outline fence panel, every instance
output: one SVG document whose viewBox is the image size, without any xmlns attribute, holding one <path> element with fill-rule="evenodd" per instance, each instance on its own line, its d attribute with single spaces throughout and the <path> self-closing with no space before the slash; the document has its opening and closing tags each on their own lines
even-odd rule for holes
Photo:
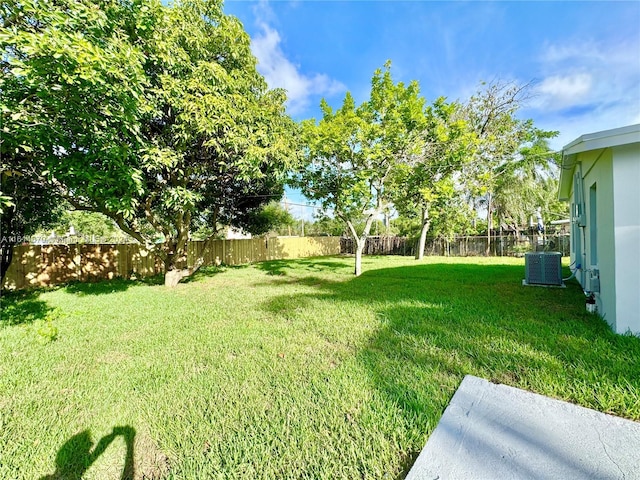
<svg viewBox="0 0 640 480">
<path fill-rule="evenodd" d="M 2 288 L 13 289 L 55 285 L 75 281 L 93 281 L 118 277 L 125 278 L 152 276 L 164 272 L 164 266 L 158 258 L 139 244 L 70 244 L 68 245 L 22 245 L 14 247 L 12 263 L 7 271 Z M 336 255 L 340 253 L 340 239 L 336 237 L 292 237 L 290 238 L 262 238 L 235 240 L 215 240 L 190 242 L 187 249 L 187 266 L 192 266 L 201 255 L 203 259 L 203 265 L 225 264 L 230 265 L 237 265 L 277 259 L 292 259 L 313 256 Z"/>
<path fill-rule="evenodd" d="M 14 289 L 53 285 L 75 281 L 90 281 L 120 277 L 124 278 L 152 276 L 163 272 L 163 264 L 158 258 L 139 244 L 69 244 L 65 245 L 23 245 L 14 247 L 13 260 L 5 277 L 3 288 Z M 335 255 L 341 253 L 355 253 L 353 242 L 350 238 L 324 237 L 278 237 L 235 240 L 190 241 L 187 252 L 187 265 L 191 266 L 202 255 L 204 265 L 224 264 L 237 265 L 270 260 L 303 258 L 313 256 Z M 499 256 L 521 255 L 527 251 L 543 250 L 560 251 L 565 256 L 569 255 L 569 235 L 534 236 L 496 236 L 491 238 L 490 255 Z M 427 238 L 424 255 L 481 256 L 486 255 L 487 237 L 458 237 L 451 241 L 440 238 Z M 381 236 L 367 238 L 364 253 L 370 255 L 415 255 L 415 241 L 404 237 Z"/>
<path fill-rule="evenodd" d="M 564 256 L 568 256 L 570 252 L 570 246 L 569 235 L 555 235 L 543 236 L 533 235 L 516 237 L 504 236 L 492 236 L 489 248 L 489 256 L 520 256 L 529 251 L 560 251 Z M 424 254 L 429 256 L 483 256 L 487 254 L 487 236 L 459 236 L 450 241 L 443 238 L 427 238 Z M 367 238 L 363 254 L 371 255 L 415 255 L 416 240 L 404 237 L 375 236 Z M 355 254 L 355 246 L 352 238 L 342 237 L 341 242 L 341 252 L 347 254 Z"/>
</svg>

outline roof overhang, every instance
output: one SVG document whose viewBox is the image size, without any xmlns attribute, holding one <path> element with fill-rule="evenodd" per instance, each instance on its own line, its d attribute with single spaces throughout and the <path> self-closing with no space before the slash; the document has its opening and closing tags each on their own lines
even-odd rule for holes
<svg viewBox="0 0 640 480">
<path fill-rule="evenodd" d="M 579 153 L 601 149 L 625 145 L 633 143 L 640 143 L 640 124 L 632 125 L 583 135 L 565 146 L 562 151 L 562 163 L 558 196 L 560 200 L 567 201 L 570 197 L 574 169 L 577 162 L 577 157 Z"/>
</svg>

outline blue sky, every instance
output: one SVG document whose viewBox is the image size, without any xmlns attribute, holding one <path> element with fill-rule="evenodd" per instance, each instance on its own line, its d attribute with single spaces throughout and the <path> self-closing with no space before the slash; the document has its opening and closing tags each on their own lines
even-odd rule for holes
<svg viewBox="0 0 640 480">
<path fill-rule="evenodd" d="M 252 49 L 259 62 L 258 67 L 271 87 L 283 87 L 289 92 L 288 111 L 296 119 L 319 118 L 319 101 L 324 98 L 334 107 L 339 106 L 348 90 L 359 103 L 367 99 L 373 72 L 388 60 L 392 60 L 392 72 L 396 81 L 418 80 L 423 95 L 429 102 L 440 96 L 464 101 L 479 88 L 480 82 L 501 81 L 531 82 L 534 96 L 520 112 L 521 118 L 531 118 L 539 128 L 560 131 L 560 135 L 550 144 L 556 150 L 583 134 L 640 122 L 640 1 L 572 2 L 509 2 L 354 1 L 250 1 L 226 0 L 224 11 L 240 19 L 252 40 Z"/>
</svg>

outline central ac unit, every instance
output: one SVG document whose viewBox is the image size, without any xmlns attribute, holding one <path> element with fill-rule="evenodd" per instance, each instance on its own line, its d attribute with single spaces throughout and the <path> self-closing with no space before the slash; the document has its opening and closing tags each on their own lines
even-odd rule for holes
<svg viewBox="0 0 640 480">
<path fill-rule="evenodd" d="M 537 252 L 535 253 L 525 253 L 525 285 L 551 285 L 562 286 L 561 252 Z"/>
</svg>

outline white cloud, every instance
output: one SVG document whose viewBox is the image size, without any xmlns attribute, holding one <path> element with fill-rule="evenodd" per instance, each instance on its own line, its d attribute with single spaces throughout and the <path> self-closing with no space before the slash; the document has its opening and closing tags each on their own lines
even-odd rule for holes
<svg viewBox="0 0 640 480">
<path fill-rule="evenodd" d="M 539 93 L 551 97 L 545 104 L 553 104 L 552 100 L 562 100 L 566 102 L 555 108 L 563 108 L 577 102 L 585 100 L 589 103 L 614 103 L 628 97 L 630 93 L 638 94 L 637 87 L 640 81 L 640 58 L 638 54 L 638 45 L 633 42 L 610 43 L 580 42 L 578 43 L 547 46 L 540 57 L 542 73 L 544 77 L 538 88 Z"/>
<path fill-rule="evenodd" d="M 638 44 L 631 41 L 614 43 L 603 40 L 597 42 L 593 41 L 569 42 L 557 45 L 547 45 L 539 56 L 542 79 L 537 85 L 536 91 L 537 96 L 530 106 L 536 112 L 534 116 L 541 120 L 541 127 L 561 131 L 560 137 L 554 143 L 559 147 L 586 133 L 590 133 L 637 123 L 640 117 L 640 60 L 638 56 Z"/>
<path fill-rule="evenodd" d="M 537 87 L 538 94 L 542 95 L 545 103 L 547 107 L 552 106 L 557 109 L 573 106 L 587 100 L 593 86 L 593 79 L 591 75 L 587 73 L 576 73 L 578 74 L 560 75 L 555 75 L 545 78 Z"/>
<path fill-rule="evenodd" d="M 346 87 L 342 83 L 331 78 L 324 74 L 306 75 L 300 71 L 300 66 L 293 63 L 287 58 L 281 47 L 281 37 L 277 31 L 264 22 L 259 22 L 261 32 L 252 39 L 252 51 L 258 60 L 258 69 L 265 78 L 271 88 L 282 88 L 287 91 L 288 101 L 288 107 L 291 114 L 301 113 L 309 104 L 312 96 L 330 96 L 345 91 Z"/>
<path fill-rule="evenodd" d="M 595 43 L 591 42 L 567 43 L 559 45 L 555 44 L 548 44 L 542 53 L 541 59 L 546 63 L 555 64 L 570 61 L 574 61 L 578 59 L 586 60 L 590 62 L 606 60 L 599 48 Z"/>
</svg>

